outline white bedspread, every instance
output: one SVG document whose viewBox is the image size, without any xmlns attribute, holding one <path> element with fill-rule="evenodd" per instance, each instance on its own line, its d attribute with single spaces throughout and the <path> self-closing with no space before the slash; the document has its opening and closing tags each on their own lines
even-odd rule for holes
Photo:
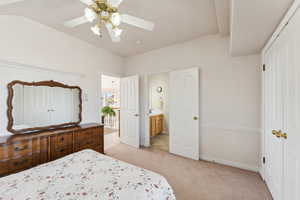
<svg viewBox="0 0 300 200">
<path fill-rule="evenodd" d="M 85 150 L 55 161 L 12 175 L 6 177 L 0 178 L 0 200 L 95 200 L 176 200 L 172 189 L 163 176 L 144 169 L 113 159 L 109 157 L 90 150 Z"/>
</svg>

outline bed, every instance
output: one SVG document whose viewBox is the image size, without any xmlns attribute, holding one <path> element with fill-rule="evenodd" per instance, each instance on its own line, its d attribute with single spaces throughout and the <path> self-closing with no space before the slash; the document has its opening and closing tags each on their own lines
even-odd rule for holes
<svg viewBox="0 0 300 200">
<path fill-rule="evenodd" d="M 172 189 L 164 177 L 155 173 L 120 161 L 91 150 L 84 150 L 46 164 L 15 174 L 4 177 L 0 179 L 0 200 L 91 200 L 166 200 L 174 200 L 176 199 Z"/>
</svg>

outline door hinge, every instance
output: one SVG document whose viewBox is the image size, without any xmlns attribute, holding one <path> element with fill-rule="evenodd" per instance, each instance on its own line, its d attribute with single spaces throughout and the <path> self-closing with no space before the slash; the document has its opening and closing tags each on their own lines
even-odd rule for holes
<svg viewBox="0 0 300 200">
<path fill-rule="evenodd" d="M 263 158 L 263 164 L 267 163 L 266 162 L 266 158 L 264 156 Z"/>
<path fill-rule="evenodd" d="M 263 72 L 267 71 L 266 70 L 266 66 L 267 65 L 263 64 Z"/>
</svg>

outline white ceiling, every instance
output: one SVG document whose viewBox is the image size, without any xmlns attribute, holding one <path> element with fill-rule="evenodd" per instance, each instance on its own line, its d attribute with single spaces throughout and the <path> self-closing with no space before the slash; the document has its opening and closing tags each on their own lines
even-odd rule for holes
<svg viewBox="0 0 300 200">
<path fill-rule="evenodd" d="M 64 22 L 73 18 L 78 17 L 83 15 L 83 11 L 86 6 L 78 0 L 26 0 L 22 2 L 0 7 L 0 14 L 8 14 L 21 15 L 81 39 L 99 47 L 109 50 L 123 56 L 129 56 L 159 48 L 176 43 L 190 40 L 205 35 L 218 33 L 217 19 L 214 1 L 210 0 L 191 0 L 187 1 L 181 0 L 124 0 L 120 7 L 121 13 L 126 13 L 155 22 L 156 26 L 154 31 L 150 32 L 127 25 L 121 25 L 124 30 L 121 43 L 112 43 L 106 31 L 104 31 L 104 35 L 102 39 L 92 34 L 90 30 L 91 24 L 85 24 L 73 29 L 69 29 L 63 26 Z M 137 44 L 138 39 L 142 44 Z"/>
<path fill-rule="evenodd" d="M 130 56 L 142 53 L 174 44 L 194 39 L 206 35 L 219 33 L 222 35 L 229 35 L 231 32 L 231 54 L 237 56 L 259 53 L 262 48 L 281 20 L 285 13 L 292 4 L 293 0 L 191 0 L 187 1 L 181 0 L 124 0 L 120 7 L 121 13 L 126 13 L 155 22 L 156 26 L 153 32 L 150 32 L 127 25 L 121 25 L 124 30 L 121 43 L 113 43 L 105 30 L 103 38 L 99 38 L 90 31 L 91 24 L 85 24 L 75 28 L 71 29 L 64 27 L 63 22 L 83 15 L 83 11 L 86 6 L 78 0 L 25 0 L 22 2 L 0 7 L 0 15 L 4 14 L 21 15 L 71 35 L 98 47 L 103 48 L 123 56 Z M 137 41 L 142 41 L 138 45 Z"/>
<path fill-rule="evenodd" d="M 222 35 L 229 35 L 230 33 L 230 0 L 214 0 L 215 2 L 215 6 L 216 10 L 217 18 L 219 33 Z"/>
<path fill-rule="evenodd" d="M 233 0 L 231 8 L 232 15 L 231 22 L 231 54 L 235 56 L 244 55 L 248 55 L 260 52 L 263 47 L 266 43 L 268 39 L 274 31 L 288 9 L 292 4 L 294 0 Z"/>
</svg>

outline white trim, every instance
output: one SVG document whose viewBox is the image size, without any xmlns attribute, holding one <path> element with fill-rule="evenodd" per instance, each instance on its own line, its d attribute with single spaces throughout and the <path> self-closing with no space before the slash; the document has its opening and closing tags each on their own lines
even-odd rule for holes
<svg viewBox="0 0 300 200">
<path fill-rule="evenodd" d="M 2 59 L 0 59 L 0 67 L 3 68 L 9 68 L 9 69 L 13 68 L 17 70 L 27 70 L 28 68 L 37 72 L 51 72 L 58 73 L 66 75 L 66 74 L 69 75 L 76 76 L 82 78 L 83 78 L 86 76 L 83 74 L 71 72 L 66 72 L 58 70 L 52 69 L 47 68 L 38 66 L 30 65 L 22 63 L 14 62 L 15 61 L 10 61 Z"/>
<path fill-rule="evenodd" d="M 250 171 L 257 172 L 259 171 L 259 167 L 257 166 L 253 166 L 251 165 L 238 162 L 226 160 L 221 159 L 208 156 L 200 156 L 200 160 L 202 160 L 216 163 L 224 165 L 233 167 Z"/>
<path fill-rule="evenodd" d="M 300 6 L 300 0 L 295 0 L 290 9 L 288 10 L 283 19 L 276 29 L 274 33 L 273 33 L 271 37 L 266 44 L 262 51 L 263 55 L 266 53 L 266 52 L 272 45 L 276 40 L 278 36 L 282 31 L 285 27 L 286 25 L 291 19 Z"/>
<path fill-rule="evenodd" d="M 144 144 L 145 147 L 149 147 L 151 146 L 150 139 L 150 118 L 149 114 L 150 106 L 149 86 L 150 86 L 149 80 L 149 76 L 151 75 L 147 75 L 145 76 L 144 77 L 144 86 L 145 84 L 144 92 L 145 90 L 144 97 L 144 107 L 145 105 L 144 112 L 145 114 L 144 129 L 145 132 L 141 138 L 143 138 Z"/>
</svg>

